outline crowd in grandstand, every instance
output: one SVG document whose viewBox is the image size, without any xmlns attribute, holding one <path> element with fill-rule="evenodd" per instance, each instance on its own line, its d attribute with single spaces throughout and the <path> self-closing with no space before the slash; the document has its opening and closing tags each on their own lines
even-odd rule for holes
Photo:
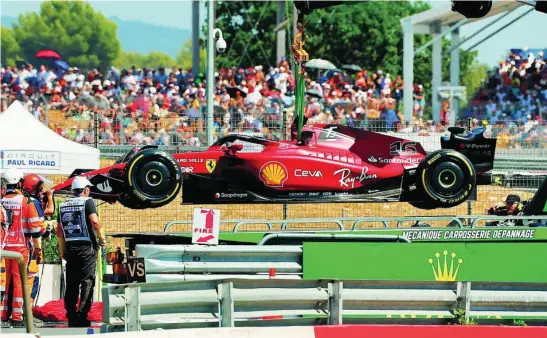
<svg viewBox="0 0 547 338">
<path fill-rule="evenodd" d="M 482 121 L 488 128 L 489 133 L 493 136 L 498 137 L 502 144 L 517 147 L 537 147 L 547 142 L 547 71 L 545 51 L 541 50 L 534 51 L 528 50 L 512 49 L 505 61 L 500 61 L 499 67 L 495 69 L 466 109 L 465 114 Z"/>
<path fill-rule="evenodd" d="M 26 63 L 19 68 L 7 67 L 1 69 L 2 95 L 2 112 L 15 99 L 20 100 L 40 120 L 45 121 L 47 108 L 53 118 L 53 112 L 62 111 L 61 119 L 50 119 L 49 127 L 68 138 L 82 143 L 92 143 L 94 138 L 94 117 L 98 118 L 99 142 L 103 144 L 167 144 L 199 146 L 205 141 L 206 85 L 203 73 L 194 78 L 191 69 L 172 68 L 119 70 L 113 67 L 104 72 L 96 69 L 82 71 L 75 67 L 65 69 L 41 66 L 37 69 Z M 422 85 L 414 84 L 414 121 L 402 122 L 403 78 L 381 72 L 363 69 L 359 71 L 322 70 L 317 78 L 307 80 L 306 113 L 310 122 L 346 124 L 352 126 L 373 128 L 378 131 L 415 132 L 425 135 L 432 132 L 445 132 L 446 121 L 435 122 L 423 120 L 425 93 Z M 486 125 L 489 134 L 500 137 L 508 146 L 534 146 L 538 139 L 547 138 L 547 69 L 543 52 L 525 54 L 521 51 L 512 51 L 507 59 L 501 63 L 461 116 L 474 118 L 473 125 Z M 215 73 L 214 124 L 215 138 L 233 132 L 248 132 L 274 139 L 280 139 L 285 110 L 289 124 L 294 110 L 295 78 L 288 60 L 284 59 L 275 67 L 224 68 Z M 443 101 L 441 117 L 445 118 L 449 103 Z M 314 68 L 309 75 L 318 73 Z"/>
</svg>

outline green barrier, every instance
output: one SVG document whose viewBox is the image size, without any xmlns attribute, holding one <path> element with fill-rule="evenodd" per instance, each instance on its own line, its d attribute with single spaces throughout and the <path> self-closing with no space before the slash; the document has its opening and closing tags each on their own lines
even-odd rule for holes
<svg viewBox="0 0 547 338">
<path fill-rule="evenodd" d="M 544 263 L 547 243 L 536 242 L 529 243 L 388 243 L 316 243 L 306 242 L 303 246 L 303 279 L 349 279 L 415 281 L 516 282 L 547 283 L 547 267 Z"/>
</svg>

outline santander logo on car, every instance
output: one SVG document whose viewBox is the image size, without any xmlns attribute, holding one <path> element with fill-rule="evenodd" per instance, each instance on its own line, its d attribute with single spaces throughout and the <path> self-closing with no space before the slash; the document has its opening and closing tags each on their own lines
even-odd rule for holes
<svg viewBox="0 0 547 338">
<path fill-rule="evenodd" d="M 390 164 L 394 163 L 401 164 L 417 164 L 421 161 L 420 160 L 416 158 L 403 158 L 405 159 L 399 158 L 385 158 L 379 157 L 377 158 L 372 155 L 368 158 L 368 163 L 383 163 Z"/>
</svg>

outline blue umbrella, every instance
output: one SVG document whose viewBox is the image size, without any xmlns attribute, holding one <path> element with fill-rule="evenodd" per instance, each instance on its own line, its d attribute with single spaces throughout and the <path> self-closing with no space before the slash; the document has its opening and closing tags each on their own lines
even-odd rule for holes
<svg viewBox="0 0 547 338">
<path fill-rule="evenodd" d="M 66 71 L 67 70 L 71 67 L 69 65 L 66 61 L 60 60 L 55 60 L 53 63 L 58 67 Z"/>
<path fill-rule="evenodd" d="M 35 76 L 30 76 L 32 77 L 26 77 L 24 80 L 28 83 L 30 87 L 37 88 L 39 88 L 40 83 L 39 79 Z"/>
</svg>

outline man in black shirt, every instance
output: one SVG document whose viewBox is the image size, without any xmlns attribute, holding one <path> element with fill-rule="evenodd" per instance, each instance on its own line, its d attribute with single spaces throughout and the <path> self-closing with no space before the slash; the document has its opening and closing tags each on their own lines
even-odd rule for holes
<svg viewBox="0 0 547 338">
<path fill-rule="evenodd" d="M 71 188 L 75 197 L 63 202 L 59 209 L 59 225 L 57 229 L 59 244 L 62 258 L 66 260 L 66 273 L 67 285 L 64 300 L 69 327 L 87 327 L 91 324 L 87 317 L 91 307 L 95 278 L 98 248 L 106 246 L 104 233 L 98 218 L 95 202 L 89 197 L 91 184 L 87 178 L 76 176 L 73 181 Z M 78 309 L 75 308 L 80 296 L 80 303 Z"/>
</svg>

